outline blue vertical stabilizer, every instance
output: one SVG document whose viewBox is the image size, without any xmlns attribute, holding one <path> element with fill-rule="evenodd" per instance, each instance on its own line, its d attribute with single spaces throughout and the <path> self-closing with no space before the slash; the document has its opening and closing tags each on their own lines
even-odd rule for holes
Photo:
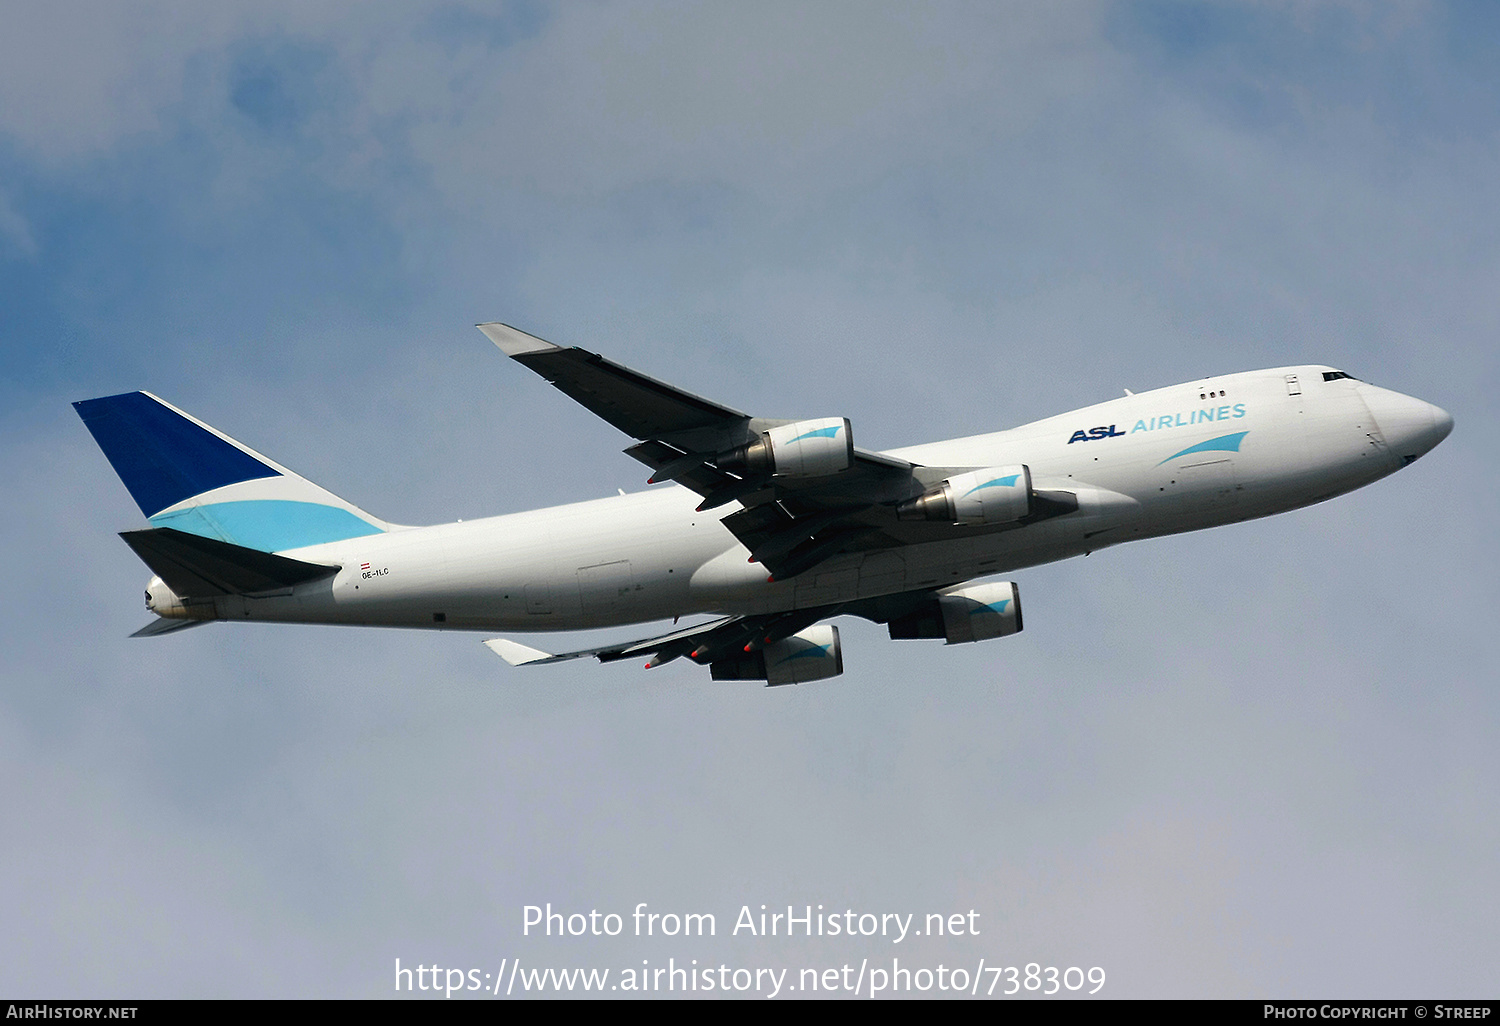
<svg viewBox="0 0 1500 1026">
<path fill-rule="evenodd" d="M 146 392 L 134 392 L 73 403 L 76 410 L 132 496 L 153 525 L 265 552 L 302 548 L 387 531 L 390 526 Z"/>
</svg>

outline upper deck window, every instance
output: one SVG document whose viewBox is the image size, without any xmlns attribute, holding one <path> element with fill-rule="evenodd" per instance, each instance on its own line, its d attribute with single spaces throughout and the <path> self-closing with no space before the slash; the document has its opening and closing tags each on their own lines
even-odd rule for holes
<svg viewBox="0 0 1500 1026">
<path fill-rule="evenodd" d="M 1323 372 L 1323 380 L 1326 382 L 1341 379 L 1360 380 L 1342 371 L 1331 371 L 1329 372 Z"/>
</svg>

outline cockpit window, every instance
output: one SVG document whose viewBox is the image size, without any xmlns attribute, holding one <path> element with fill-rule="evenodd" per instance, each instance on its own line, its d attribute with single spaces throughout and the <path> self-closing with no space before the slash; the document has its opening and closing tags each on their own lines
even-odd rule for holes
<svg viewBox="0 0 1500 1026">
<path fill-rule="evenodd" d="M 1326 382 L 1341 379 L 1360 380 L 1342 371 L 1331 371 L 1329 372 L 1323 372 L 1323 380 Z"/>
</svg>

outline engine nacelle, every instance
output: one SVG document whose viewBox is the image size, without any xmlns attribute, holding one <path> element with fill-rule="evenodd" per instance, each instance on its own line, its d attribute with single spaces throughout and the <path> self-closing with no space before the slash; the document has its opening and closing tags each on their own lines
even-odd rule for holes
<svg viewBox="0 0 1500 1026">
<path fill-rule="evenodd" d="M 854 449 L 851 424 L 847 418 L 822 418 L 796 422 L 770 429 L 755 441 L 723 455 L 716 462 L 719 467 L 738 473 L 765 474 L 789 477 L 818 477 L 842 472 L 852 466 Z"/>
<path fill-rule="evenodd" d="M 958 475 L 943 482 L 940 486 L 898 506 L 898 518 L 906 520 L 929 520 L 976 525 L 1007 524 L 1022 519 L 1032 512 L 1032 488 L 1029 468 L 1023 465 L 986 468 Z"/>
<path fill-rule="evenodd" d="M 887 623 L 891 639 L 944 638 L 947 644 L 973 642 L 1020 633 L 1023 627 L 1018 588 L 1011 582 L 957 585 L 937 592 L 934 600 L 915 611 Z"/>
<path fill-rule="evenodd" d="M 834 677 L 844 672 L 838 628 L 827 625 L 817 625 L 770 644 L 761 649 L 736 658 L 716 661 L 710 664 L 711 675 L 714 680 L 766 680 L 768 686 L 803 683 Z"/>
</svg>

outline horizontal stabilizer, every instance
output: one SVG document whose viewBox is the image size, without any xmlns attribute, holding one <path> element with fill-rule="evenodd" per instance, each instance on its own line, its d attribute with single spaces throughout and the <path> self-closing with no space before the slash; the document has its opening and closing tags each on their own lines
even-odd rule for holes
<svg viewBox="0 0 1500 1026">
<path fill-rule="evenodd" d="M 157 528 L 122 532 L 121 536 L 144 562 L 179 596 L 185 598 L 208 598 L 229 594 L 254 594 L 288 589 L 296 585 L 336 574 L 341 566 L 309 563 L 220 541 L 170 528 Z"/>
<path fill-rule="evenodd" d="M 208 623 L 214 621 L 198 619 L 172 619 L 160 617 L 151 623 L 132 633 L 129 637 L 150 637 L 174 632 Z"/>
</svg>

